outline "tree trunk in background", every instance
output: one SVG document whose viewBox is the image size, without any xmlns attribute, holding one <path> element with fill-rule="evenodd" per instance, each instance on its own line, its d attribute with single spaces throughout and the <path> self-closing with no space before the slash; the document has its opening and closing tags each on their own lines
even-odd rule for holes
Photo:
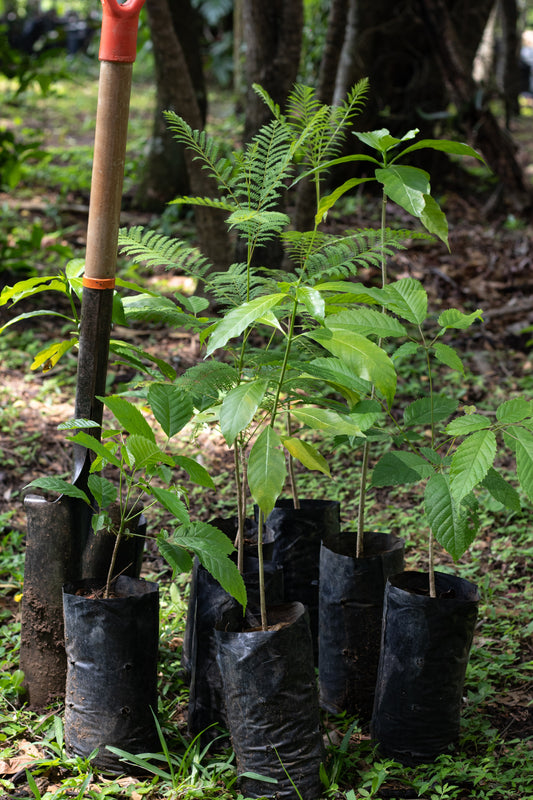
<svg viewBox="0 0 533 800">
<path fill-rule="evenodd" d="M 152 133 L 149 144 L 149 151 L 135 200 L 135 207 L 146 210 L 161 211 L 166 203 L 178 195 L 188 193 L 190 188 L 183 146 L 175 141 L 162 114 L 166 110 L 173 110 L 188 119 L 186 103 L 193 103 L 198 106 L 200 127 L 204 127 L 207 103 L 200 47 L 201 19 L 189 0 L 165 0 L 163 9 L 161 0 L 148 0 L 146 7 L 153 48 L 157 97 Z M 161 35 L 161 27 L 158 23 L 162 12 L 178 38 L 186 68 L 184 73 L 179 73 L 177 83 L 174 77 L 174 48 L 168 44 L 167 37 Z M 190 81 L 194 89 L 194 100 L 187 99 Z"/>
<path fill-rule="evenodd" d="M 244 140 L 249 141 L 262 126 L 269 121 L 271 115 L 263 101 L 257 96 L 252 87 L 252 83 L 257 83 L 266 89 L 275 102 L 283 108 L 288 95 L 297 79 L 301 48 L 303 25 L 303 0 L 271 0 L 265 3 L 254 0 L 244 0 L 243 9 L 243 27 L 246 46 L 246 75 L 247 89 Z"/>
<path fill-rule="evenodd" d="M 328 26 L 325 46 L 320 66 L 317 92 L 319 100 L 323 103 L 331 104 L 333 100 L 337 73 L 346 32 L 348 13 L 348 0 L 332 0 L 328 18 Z"/>
<path fill-rule="evenodd" d="M 509 127 L 511 118 L 518 115 L 520 111 L 518 98 L 520 91 L 520 73 L 519 66 L 520 44 L 518 32 L 518 10 L 516 0 L 499 0 L 502 31 L 502 74 L 500 84 L 502 88 L 505 106 L 507 127 Z"/>
<path fill-rule="evenodd" d="M 148 9 L 154 45 L 159 51 L 159 61 L 164 67 L 162 92 L 173 89 L 173 103 L 168 107 L 184 118 L 193 129 L 202 129 L 204 124 L 205 106 L 200 102 L 188 68 L 184 50 L 176 34 L 168 0 L 148 0 Z M 197 237 L 201 251 L 211 260 L 217 269 L 226 269 L 231 261 L 228 232 L 223 216 L 219 211 L 195 206 L 195 214 Z M 187 168 L 191 194 L 201 196 L 209 196 L 213 194 L 214 186 L 212 180 L 193 157 L 189 150 L 185 150 L 184 157 Z"/>
</svg>

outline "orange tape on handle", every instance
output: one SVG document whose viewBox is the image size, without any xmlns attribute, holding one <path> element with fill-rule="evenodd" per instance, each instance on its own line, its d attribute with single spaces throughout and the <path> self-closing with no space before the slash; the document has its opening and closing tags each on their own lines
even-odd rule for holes
<svg viewBox="0 0 533 800">
<path fill-rule="evenodd" d="M 99 57 L 100 61 L 131 63 L 135 61 L 136 57 L 138 24 L 139 14 L 145 0 L 127 0 L 121 5 L 115 0 L 101 0 L 103 11 Z"/>
<path fill-rule="evenodd" d="M 111 289 L 115 289 L 115 278 L 94 278 L 88 277 L 84 275 L 82 279 L 82 285 L 88 288 L 102 290 Z"/>
</svg>

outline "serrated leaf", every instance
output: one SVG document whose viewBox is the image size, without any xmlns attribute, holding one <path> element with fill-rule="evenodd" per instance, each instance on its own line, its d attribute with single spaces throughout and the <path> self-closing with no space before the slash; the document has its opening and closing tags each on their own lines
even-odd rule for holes
<svg viewBox="0 0 533 800">
<path fill-rule="evenodd" d="M 387 309 L 397 314 L 402 318 L 416 325 L 420 325 L 427 319 L 428 299 L 427 293 L 422 285 L 418 280 L 411 278 L 402 278 L 386 286 L 382 291 L 384 299 L 383 304 Z"/>
<path fill-rule="evenodd" d="M 321 379 L 333 385 L 341 391 L 349 391 L 351 398 L 355 395 L 362 395 L 370 393 L 371 387 L 370 383 L 354 375 L 352 370 L 340 359 L 333 357 L 316 358 L 305 365 L 305 371 L 304 375 L 310 375 L 313 377 Z"/>
<path fill-rule="evenodd" d="M 117 500 L 118 494 L 118 490 L 116 486 L 103 476 L 92 474 L 88 476 L 88 487 L 100 509 L 105 509 Z"/>
<path fill-rule="evenodd" d="M 88 428 L 100 428 L 99 423 L 93 420 L 86 419 L 82 418 L 74 418 L 59 424 L 57 427 L 58 430 L 70 430 Z"/>
<path fill-rule="evenodd" d="M 529 500 L 533 502 L 533 434 L 522 426 L 518 426 L 513 430 L 517 438 L 516 449 L 516 465 L 518 478 L 522 488 Z"/>
<path fill-rule="evenodd" d="M 478 414 L 468 414 L 451 421 L 446 427 L 446 433 L 452 436 L 463 436 L 473 432 L 489 428 L 491 424 L 487 418 Z"/>
<path fill-rule="evenodd" d="M 174 456 L 174 464 L 186 471 L 192 481 L 198 485 L 207 488 L 214 489 L 215 485 L 211 477 L 206 469 L 194 459 L 186 456 Z"/>
<path fill-rule="evenodd" d="M 426 486 L 424 500 L 425 512 L 430 526 L 436 539 L 452 557 L 455 561 L 466 551 L 474 539 L 475 535 L 475 528 L 470 522 L 468 514 L 458 508 L 451 493 L 449 483 L 445 475 L 439 473 L 432 476 Z"/>
<path fill-rule="evenodd" d="M 222 403 L 219 414 L 220 427 L 227 444 L 232 447 L 237 435 L 248 427 L 254 416 L 265 394 L 269 381 L 262 379 L 252 381 L 243 383 L 228 392 Z"/>
<path fill-rule="evenodd" d="M 169 439 L 183 429 L 193 415 L 193 403 L 188 393 L 177 386 L 166 383 L 155 383 L 150 385 L 147 398 L 148 402 L 157 421 Z"/>
<path fill-rule="evenodd" d="M 258 297 L 233 309 L 220 320 L 215 327 L 209 339 L 207 350 L 207 356 L 211 355 L 214 351 L 225 346 L 230 339 L 237 337 L 248 327 L 285 299 L 286 294 L 278 293 Z"/>
<path fill-rule="evenodd" d="M 394 350 L 391 356 L 393 363 L 400 361 L 405 358 L 410 358 L 417 353 L 420 348 L 419 343 L 409 341 L 404 343 Z"/>
<path fill-rule="evenodd" d="M 158 487 L 150 486 L 150 494 L 179 522 L 183 524 L 186 524 L 190 522 L 190 517 L 184 502 L 172 491 Z"/>
<path fill-rule="evenodd" d="M 381 312 L 374 308 L 360 307 L 359 308 L 347 309 L 339 313 L 328 316 L 327 323 L 327 327 L 332 330 L 339 329 L 347 329 L 364 336 L 373 335 L 380 338 L 399 337 L 406 336 L 407 332 L 404 326 L 395 318 Z"/>
<path fill-rule="evenodd" d="M 139 435 L 135 434 L 129 436 L 124 446 L 131 458 L 136 469 L 143 470 L 161 464 L 173 465 L 174 461 L 171 455 L 161 450 L 153 440 Z"/>
<path fill-rule="evenodd" d="M 157 542 L 159 550 L 162 556 L 167 562 L 173 570 L 173 578 L 178 573 L 185 573 L 190 571 L 192 567 L 192 558 L 189 552 L 183 547 L 172 543 L 161 534 L 157 535 Z"/>
<path fill-rule="evenodd" d="M 282 451 L 280 438 L 269 425 L 263 430 L 254 443 L 249 454 L 247 478 L 252 497 L 266 517 L 273 509 L 276 501 L 281 493 L 285 481 L 286 471 L 285 459 Z"/>
<path fill-rule="evenodd" d="M 55 493 L 59 495 L 65 495 L 73 498 L 82 500 L 89 505 L 89 499 L 85 492 L 80 489 L 76 486 L 63 479 L 52 476 L 37 478 L 25 486 L 24 489 L 33 488 L 40 489 L 46 492 Z"/>
<path fill-rule="evenodd" d="M 496 409 L 496 417 L 498 421 L 507 424 L 518 423 L 533 415 L 533 403 L 521 397 L 517 397 L 504 402 Z"/>
<path fill-rule="evenodd" d="M 155 435 L 151 427 L 139 409 L 125 398 L 117 395 L 112 395 L 107 397 L 101 398 L 105 405 L 113 414 L 116 419 L 126 432 L 130 434 L 134 434 L 150 440 L 155 443 Z"/>
<path fill-rule="evenodd" d="M 453 455 L 450 467 L 450 488 L 457 504 L 478 485 L 479 485 L 492 465 L 496 454 L 496 436 L 492 430 L 480 430 L 469 435 L 458 447 Z"/>
<path fill-rule="evenodd" d="M 379 487 L 402 485 L 415 483 L 432 475 L 434 471 L 432 466 L 423 458 L 414 453 L 398 451 L 399 452 L 387 452 L 380 458 L 373 470 L 371 481 L 372 486 Z"/>
<path fill-rule="evenodd" d="M 518 492 L 495 470 L 491 467 L 482 482 L 483 487 L 486 488 L 493 497 L 510 511 L 519 511 L 521 507 L 520 498 Z"/>
<path fill-rule="evenodd" d="M 458 401 L 445 395 L 435 395 L 432 397 L 426 397 L 417 399 L 407 406 L 404 412 L 404 424 L 406 427 L 419 426 L 426 426 L 446 419 L 457 410 Z"/>
<path fill-rule="evenodd" d="M 464 375 L 465 373 L 464 366 L 460 358 L 454 348 L 440 342 L 436 342 L 434 345 L 434 352 L 436 357 L 441 363 L 458 372 Z"/>
<path fill-rule="evenodd" d="M 465 314 L 457 309 L 454 308 L 445 310 L 441 313 L 438 319 L 438 323 L 442 328 L 447 329 L 449 328 L 463 330 L 467 329 L 477 320 L 483 321 L 482 315 L 483 313 L 481 309 L 479 309 L 469 314 Z"/>
<path fill-rule="evenodd" d="M 330 468 L 326 460 L 315 447 L 309 443 L 295 437 L 282 437 L 281 442 L 288 452 L 308 469 L 313 471 L 319 471 L 331 478 Z"/>
<path fill-rule="evenodd" d="M 80 431 L 74 435 L 67 438 L 74 443 L 79 445 L 95 453 L 102 460 L 104 464 L 111 464 L 120 469 L 121 465 L 120 459 L 115 454 L 116 444 L 111 442 L 107 445 L 103 444 L 93 436 L 82 431 Z"/>
</svg>

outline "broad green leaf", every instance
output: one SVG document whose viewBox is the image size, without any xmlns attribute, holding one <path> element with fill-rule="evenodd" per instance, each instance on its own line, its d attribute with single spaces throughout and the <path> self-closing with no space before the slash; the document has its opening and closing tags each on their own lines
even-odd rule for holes
<svg viewBox="0 0 533 800">
<path fill-rule="evenodd" d="M 57 427 L 58 430 L 69 430 L 85 428 L 100 428 L 99 423 L 93 420 L 85 419 L 71 419 L 59 424 Z"/>
<path fill-rule="evenodd" d="M 118 494 L 118 490 L 116 486 L 103 476 L 92 474 L 88 476 L 88 487 L 95 499 L 100 509 L 105 509 L 117 500 Z"/>
<path fill-rule="evenodd" d="M 409 131 L 400 139 L 393 137 L 387 128 L 366 132 L 353 131 L 354 135 L 362 142 L 381 153 L 384 154 L 395 147 L 403 141 L 411 139 L 418 133 L 418 129 L 414 129 Z"/>
<path fill-rule="evenodd" d="M 468 414 L 451 421 L 446 427 L 446 433 L 452 436 L 463 436 L 473 432 L 490 428 L 491 424 L 487 418 L 479 414 Z"/>
<path fill-rule="evenodd" d="M 229 391 L 225 397 L 220 409 L 219 420 L 222 433 L 228 445 L 232 446 L 237 435 L 248 427 L 254 416 L 266 392 L 268 381 L 263 379 L 243 383 Z"/>
<path fill-rule="evenodd" d="M 356 186 L 373 179 L 369 178 L 352 178 L 345 182 L 332 193 L 321 198 L 315 218 L 316 225 L 319 225 L 326 217 L 328 212 L 341 197 Z"/>
<path fill-rule="evenodd" d="M 280 438 L 269 425 L 261 432 L 251 449 L 248 461 L 248 483 L 252 497 L 266 517 L 272 510 L 283 488 L 286 475 L 286 466 Z"/>
<path fill-rule="evenodd" d="M 371 305 L 383 305 L 386 299 L 385 291 L 377 287 L 367 287 L 360 283 L 356 283 L 345 281 L 326 281 L 326 282 L 315 284 L 314 288 L 321 292 L 333 292 L 344 295 L 349 297 L 349 301 L 353 303 L 365 303 Z"/>
<path fill-rule="evenodd" d="M 190 517 L 184 502 L 178 497 L 176 493 L 170 490 L 152 486 L 150 488 L 150 493 L 165 509 L 171 513 L 176 520 L 183 524 L 190 522 Z"/>
<path fill-rule="evenodd" d="M 427 318 L 428 299 L 426 291 L 422 285 L 418 280 L 410 278 L 402 278 L 386 286 L 382 291 L 382 296 L 385 298 L 383 304 L 391 311 L 397 314 L 402 318 L 416 325 L 421 325 Z"/>
<path fill-rule="evenodd" d="M 212 576 L 219 582 L 223 589 L 233 596 L 244 608 L 247 602 L 245 585 L 242 576 L 229 556 L 234 550 L 233 545 L 225 534 L 217 528 L 205 522 L 194 522 L 187 525 L 181 526 L 173 533 L 172 543 L 192 551 Z"/>
<path fill-rule="evenodd" d="M 504 506 L 511 511 L 520 511 L 521 505 L 519 494 L 498 472 L 491 467 L 482 482 L 483 487 L 486 488 L 493 497 Z"/>
<path fill-rule="evenodd" d="M 422 149 L 431 149 L 453 155 L 468 156 L 475 158 L 485 163 L 481 155 L 468 145 L 463 143 L 450 140 L 430 139 L 423 139 L 404 149 L 397 157 L 400 158 L 410 152 Z"/>
<path fill-rule="evenodd" d="M 371 485 L 377 487 L 394 486 L 415 483 L 432 475 L 434 471 L 432 466 L 423 458 L 414 453 L 406 451 L 386 452 L 378 461 L 372 472 Z"/>
<path fill-rule="evenodd" d="M 115 454 L 116 444 L 111 441 L 108 446 L 103 444 L 93 436 L 82 431 L 80 431 L 67 439 L 95 453 L 102 460 L 104 464 L 108 463 L 120 469 L 122 464 Z"/>
<path fill-rule="evenodd" d="M 66 282 L 59 276 L 55 277 L 34 277 L 18 282 L 12 286 L 5 286 L 0 293 L 0 306 L 4 305 L 9 302 L 13 304 L 39 293 L 46 291 L 58 291 L 64 294 L 68 294 L 68 290 Z"/>
<path fill-rule="evenodd" d="M 82 500 L 89 505 L 89 499 L 85 492 L 80 489 L 76 486 L 61 478 L 52 476 L 35 479 L 23 488 L 25 489 L 32 488 L 40 489 L 46 492 L 55 493 L 68 496 L 73 498 Z"/>
<path fill-rule="evenodd" d="M 517 397 L 504 402 L 496 409 L 496 417 L 498 421 L 506 424 L 510 424 L 520 422 L 533 415 L 533 403 L 522 397 Z"/>
<path fill-rule="evenodd" d="M 320 430 L 335 435 L 364 436 L 363 432 L 357 420 L 357 415 L 340 414 L 332 410 L 310 406 L 295 408 L 291 410 L 292 415 L 301 423 L 314 430 Z"/>
<path fill-rule="evenodd" d="M 109 408 L 119 423 L 127 433 L 137 435 L 150 440 L 155 443 L 155 435 L 151 427 L 139 409 L 134 405 L 123 397 L 117 395 L 113 395 L 102 399 L 106 407 Z"/>
<path fill-rule="evenodd" d="M 35 370 L 42 367 L 44 373 L 54 367 L 63 355 L 74 347 L 78 342 L 77 338 L 54 343 L 45 348 L 36 355 L 30 369 Z"/>
<path fill-rule="evenodd" d="M 424 205 L 421 213 L 419 216 L 420 221 L 429 232 L 439 237 L 446 245 L 449 250 L 448 235 L 448 225 L 447 218 L 436 200 L 429 194 L 424 194 Z"/>
<path fill-rule="evenodd" d="M 214 489 L 215 485 L 211 477 L 206 469 L 194 459 L 186 456 L 174 456 L 174 464 L 186 471 L 192 481 L 198 485 L 207 488 Z"/>
<path fill-rule="evenodd" d="M 206 356 L 210 355 L 216 350 L 225 346 L 230 339 L 237 337 L 248 327 L 285 299 L 285 294 L 277 293 L 258 297 L 232 310 L 217 323 L 209 339 Z"/>
<path fill-rule="evenodd" d="M 446 419 L 457 410 L 458 401 L 445 395 L 435 395 L 430 397 L 419 398 L 406 407 L 403 418 L 405 426 L 409 427 L 416 426 L 427 426 Z"/>
<path fill-rule="evenodd" d="M 136 469 L 141 470 L 150 468 L 158 464 L 166 464 L 171 465 L 175 462 L 171 455 L 161 450 L 153 440 L 137 434 L 133 434 L 128 437 L 124 447 L 133 460 Z"/>
<path fill-rule="evenodd" d="M 449 483 L 445 475 L 439 473 L 431 477 L 426 486 L 424 500 L 425 512 L 430 526 L 436 539 L 452 557 L 455 560 L 459 559 L 471 544 L 475 536 L 475 527 L 469 520 L 468 513 L 458 508 L 451 493 Z"/>
<path fill-rule="evenodd" d="M 315 289 L 315 288 L 303 285 L 297 289 L 297 300 L 305 306 L 306 310 L 311 317 L 321 322 L 324 320 L 325 312 L 325 302 L 320 292 Z"/>
<path fill-rule="evenodd" d="M 340 359 L 333 357 L 321 357 L 313 360 L 305 365 L 305 371 L 304 375 L 309 375 L 327 382 L 337 389 L 344 396 L 348 396 L 351 401 L 355 403 L 361 395 L 369 394 L 372 387 L 370 383 L 354 375 L 352 370 Z"/>
<path fill-rule="evenodd" d="M 391 356 L 393 363 L 400 361 L 406 358 L 411 358 L 420 349 L 420 345 L 415 342 L 409 341 L 404 343 L 394 350 Z"/>
<path fill-rule="evenodd" d="M 157 535 L 157 542 L 159 550 L 162 556 L 172 568 L 174 578 L 176 574 L 189 572 L 192 567 L 192 558 L 189 552 L 184 547 L 174 544 L 162 534 Z"/>
<path fill-rule="evenodd" d="M 516 464 L 518 479 L 523 490 L 531 502 L 533 502 L 533 433 L 520 426 L 513 429 L 518 440 L 516 444 Z"/>
<path fill-rule="evenodd" d="M 331 477 L 330 469 L 326 460 L 315 447 L 309 443 L 295 437 L 282 437 L 281 442 L 288 452 L 308 469 L 319 471 Z"/>
<path fill-rule="evenodd" d="M 365 337 L 345 329 L 334 330 L 323 329 L 307 334 L 312 338 L 316 340 L 335 356 L 343 361 L 354 373 L 358 377 L 370 382 L 383 395 L 390 407 L 394 398 L 396 387 L 396 371 L 388 355 L 377 345 Z"/>
<path fill-rule="evenodd" d="M 453 455 L 450 467 L 450 488 L 457 504 L 476 487 L 482 481 L 493 464 L 496 453 L 496 437 L 492 430 L 481 430 L 472 433 L 460 444 Z"/>
<path fill-rule="evenodd" d="M 464 366 L 460 358 L 454 348 L 440 342 L 434 343 L 434 352 L 437 359 L 450 368 L 464 375 L 465 373 Z"/>
<path fill-rule="evenodd" d="M 347 309 L 339 313 L 328 316 L 326 325 L 330 330 L 346 329 L 365 336 L 374 335 L 379 338 L 398 337 L 406 336 L 407 332 L 404 326 L 395 318 L 381 312 L 374 308 L 364 307 Z"/>
<path fill-rule="evenodd" d="M 467 329 L 477 320 L 483 321 L 482 310 L 478 309 L 470 314 L 465 314 L 457 309 L 452 308 L 444 311 L 439 315 L 438 323 L 442 328 L 446 329 L 450 328 L 463 330 Z"/>
<path fill-rule="evenodd" d="M 141 372 L 146 372 L 146 361 L 153 363 L 158 368 L 162 375 L 170 381 L 174 381 L 177 376 L 176 370 L 166 361 L 128 342 L 111 339 L 110 344 L 110 352 L 119 357 L 125 362 Z"/>
<path fill-rule="evenodd" d="M 424 211 L 426 203 L 425 196 L 430 193 L 430 175 L 425 171 L 416 167 L 406 166 L 399 166 L 394 164 L 382 169 L 376 169 L 375 176 L 378 182 L 382 184 L 386 196 L 416 218 L 420 218 Z"/>
<path fill-rule="evenodd" d="M 51 316 L 58 317 L 67 321 L 75 325 L 75 321 L 69 316 L 53 311 L 40 310 L 38 311 L 34 311 L 28 312 L 18 315 L 10 320 L 0 327 L 0 334 L 4 332 L 9 327 L 21 321 L 30 319 L 34 317 Z"/>
<path fill-rule="evenodd" d="M 157 421 L 166 435 L 169 439 L 184 428 L 193 415 L 193 403 L 188 393 L 177 386 L 166 383 L 155 383 L 150 385 L 147 398 L 148 402 Z"/>
</svg>

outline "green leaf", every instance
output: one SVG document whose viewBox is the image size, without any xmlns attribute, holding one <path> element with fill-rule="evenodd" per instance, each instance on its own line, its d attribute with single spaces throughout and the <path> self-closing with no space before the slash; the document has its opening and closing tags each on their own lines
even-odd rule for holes
<svg viewBox="0 0 533 800">
<path fill-rule="evenodd" d="M 434 471 L 432 466 L 423 458 L 414 453 L 398 451 L 385 453 L 379 460 L 373 470 L 371 481 L 372 486 L 378 487 L 393 486 L 416 483 L 432 475 Z"/>
<path fill-rule="evenodd" d="M 53 343 L 38 353 L 35 357 L 31 365 L 31 370 L 35 370 L 42 367 L 44 373 L 53 368 L 64 354 L 73 348 L 78 342 L 77 337 L 69 340 Z"/>
<path fill-rule="evenodd" d="M 258 379 L 253 381 L 242 383 L 228 392 L 223 401 L 220 410 L 219 420 L 222 433 L 228 445 L 232 446 L 237 435 L 248 427 L 264 397 L 269 381 L 262 379 Z"/>
<path fill-rule="evenodd" d="M 518 479 L 523 490 L 531 502 L 533 502 L 533 434 L 525 428 L 518 426 L 513 430 L 518 440 L 516 446 L 516 464 Z"/>
<path fill-rule="evenodd" d="M 184 428 L 193 415 L 193 403 L 188 393 L 177 386 L 166 383 L 152 383 L 149 388 L 147 399 L 154 415 L 166 435 L 169 439 Z"/>
<path fill-rule="evenodd" d="M 286 295 L 281 293 L 277 293 L 258 297 L 232 310 L 217 323 L 209 339 L 206 356 L 210 355 L 216 350 L 224 347 L 231 338 L 238 337 L 244 330 L 266 314 L 269 310 L 278 305 L 285 299 Z"/>
<path fill-rule="evenodd" d="M 220 584 L 222 588 L 235 598 L 244 608 L 247 602 L 246 591 L 243 579 L 236 566 L 228 556 L 234 551 L 234 547 L 226 535 L 219 529 L 205 522 L 194 522 L 177 529 L 173 534 L 172 543 L 191 551 L 197 555 L 201 563 Z"/>
<path fill-rule="evenodd" d="M 448 225 L 447 218 L 436 200 L 429 194 L 423 194 L 424 204 L 423 209 L 419 217 L 420 221 L 429 232 L 439 237 L 446 245 L 449 250 L 448 235 Z"/>
<path fill-rule="evenodd" d="M 352 370 L 356 376 L 368 381 L 383 395 L 390 407 L 394 398 L 396 387 L 396 373 L 392 362 L 386 353 L 377 345 L 365 337 L 345 329 L 334 330 L 322 329 L 308 334 L 312 338 L 316 340 L 335 356 L 342 360 Z"/>
<path fill-rule="evenodd" d="M 116 449 L 116 444 L 111 442 L 106 446 L 93 436 L 82 431 L 80 431 L 67 439 L 93 452 L 102 459 L 105 464 L 109 463 L 120 469 L 122 464 L 111 448 Z"/>
<path fill-rule="evenodd" d="M 119 423 L 126 432 L 130 434 L 134 434 L 150 440 L 155 443 L 155 435 L 151 427 L 139 409 L 123 397 L 117 395 L 101 398 L 107 408 L 109 408 Z"/>
<path fill-rule="evenodd" d="M 488 490 L 493 497 L 510 511 L 520 511 L 521 505 L 519 494 L 498 472 L 491 467 L 482 482 L 482 486 Z"/>
<path fill-rule="evenodd" d="M 465 373 L 464 366 L 460 358 L 454 348 L 440 342 L 434 343 L 434 352 L 436 357 L 441 363 L 458 372 L 464 375 Z"/>
<path fill-rule="evenodd" d="M 186 471 L 192 481 L 196 484 L 205 488 L 215 489 L 215 485 L 211 477 L 206 469 L 194 459 L 186 456 L 174 456 L 174 464 Z"/>
<path fill-rule="evenodd" d="M 86 493 L 74 485 L 63 479 L 52 476 L 37 478 L 25 486 L 24 489 L 33 488 L 37 488 L 46 492 L 55 493 L 68 496 L 77 499 L 83 500 L 86 504 L 91 504 Z"/>
<path fill-rule="evenodd" d="M 347 309 L 339 313 L 328 316 L 326 325 L 330 330 L 346 329 L 365 336 L 374 335 L 379 338 L 398 337 L 407 336 L 407 332 L 404 326 L 395 318 L 373 308 L 361 307 L 352 309 Z"/>
<path fill-rule="evenodd" d="M 382 169 L 376 169 L 375 174 L 377 181 L 383 185 L 383 189 L 388 198 L 396 203 L 413 216 L 420 218 L 424 211 L 426 202 L 424 197 L 430 193 L 429 173 L 421 169 L 409 166 L 399 166 L 395 164 Z"/>
<path fill-rule="evenodd" d="M 431 149 L 449 154 L 473 157 L 485 163 L 481 155 L 468 145 L 463 143 L 444 139 L 423 139 L 404 149 L 397 157 L 400 158 L 408 153 L 422 149 Z"/>
<path fill-rule="evenodd" d="M 304 305 L 307 312 L 312 318 L 321 322 L 324 320 L 325 314 L 325 302 L 320 292 L 315 288 L 303 285 L 297 289 L 297 300 Z"/>
<path fill-rule="evenodd" d="M 475 536 L 476 529 L 469 521 L 468 515 L 458 508 L 450 490 L 449 483 L 445 475 L 438 473 L 431 477 L 426 486 L 424 502 L 426 516 L 436 539 L 452 557 L 455 561 L 468 549 Z"/>
<path fill-rule="evenodd" d="M 118 496 L 118 490 L 116 486 L 107 479 L 99 475 L 91 474 L 88 478 L 88 487 L 95 499 L 100 509 L 104 509 L 116 501 Z"/>
<path fill-rule="evenodd" d="M 478 309 L 470 314 L 465 314 L 457 309 L 453 308 L 446 310 L 441 313 L 438 319 L 438 323 L 442 328 L 446 329 L 450 328 L 464 330 L 468 328 L 477 320 L 483 321 L 482 310 Z"/>
<path fill-rule="evenodd" d="M 408 405 L 404 412 L 404 425 L 408 427 L 417 426 L 426 426 L 446 419 L 457 410 L 458 401 L 445 395 L 438 394 L 431 397 L 420 398 Z"/>
<path fill-rule="evenodd" d="M 174 491 L 158 487 L 150 486 L 150 493 L 168 512 L 172 514 L 175 519 L 182 524 L 186 524 L 190 522 L 190 517 L 184 502 L 180 499 Z"/>
<path fill-rule="evenodd" d="M 286 475 L 286 467 L 280 439 L 274 430 L 268 425 L 260 434 L 251 449 L 248 461 L 248 483 L 252 497 L 266 517 L 272 510 L 283 488 Z"/>
<path fill-rule="evenodd" d="M 371 180 L 371 178 L 352 178 L 345 182 L 332 193 L 321 198 L 315 217 L 315 222 L 318 226 L 326 217 L 328 212 L 343 195 L 358 185 Z"/>
<path fill-rule="evenodd" d="M 382 291 L 382 295 L 384 298 L 383 304 L 390 311 L 397 314 L 402 318 L 416 325 L 420 325 L 425 322 L 427 317 L 428 299 L 426 291 L 420 282 L 415 279 L 409 278 L 402 278 L 386 286 Z"/>
<path fill-rule="evenodd" d="M 171 455 L 162 451 L 154 441 L 143 436 L 135 434 L 129 436 L 124 446 L 132 460 L 136 470 L 145 470 L 160 464 L 174 465 L 174 460 Z"/>
<path fill-rule="evenodd" d="M 340 414 L 332 410 L 311 406 L 307 407 L 292 408 L 291 412 L 294 418 L 311 429 L 323 431 L 335 435 L 364 436 L 356 415 Z"/>
<path fill-rule="evenodd" d="M 99 423 L 93 420 L 78 418 L 79 419 L 74 418 L 59 424 L 57 427 L 58 430 L 69 430 L 85 428 L 100 428 Z"/>
<path fill-rule="evenodd" d="M 400 361 L 406 358 L 410 358 L 417 353 L 421 346 L 417 342 L 408 341 L 399 346 L 392 354 L 392 359 L 393 363 Z"/>
<path fill-rule="evenodd" d="M 282 437 L 281 442 L 288 452 L 308 469 L 322 472 L 331 478 L 330 468 L 326 460 L 315 447 L 309 443 L 295 437 Z"/>
<path fill-rule="evenodd" d="M 317 358 L 305 365 L 305 374 L 321 379 L 329 383 L 336 388 L 344 395 L 348 391 L 352 399 L 358 396 L 368 394 L 371 389 L 370 383 L 354 375 L 352 370 L 342 361 L 334 357 L 324 357 L 322 358 Z"/>
<path fill-rule="evenodd" d="M 496 409 L 496 417 L 499 422 L 506 424 L 511 424 L 520 422 L 527 418 L 532 416 L 533 412 L 533 403 L 521 397 L 517 397 L 504 402 Z"/>
<path fill-rule="evenodd" d="M 487 418 L 479 414 L 468 414 L 451 421 L 446 427 L 446 433 L 452 436 L 463 436 L 473 432 L 490 428 L 491 423 Z"/>
<path fill-rule="evenodd" d="M 483 480 L 494 461 L 496 453 L 496 436 L 492 430 L 481 430 L 472 433 L 459 445 L 452 458 L 450 469 L 450 488 L 457 504 L 476 487 Z"/>
<path fill-rule="evenodd" d="M 177 573 L 185 573 L 190 571 L 192 567 L 192 558 L 189 552 L 183 547 L 173 543 L 167 539 L 162 533 L 157 536 L 157 542 L 159 550 L 162 556 L 172 568 L 174 578 Z"/>
</svg>

